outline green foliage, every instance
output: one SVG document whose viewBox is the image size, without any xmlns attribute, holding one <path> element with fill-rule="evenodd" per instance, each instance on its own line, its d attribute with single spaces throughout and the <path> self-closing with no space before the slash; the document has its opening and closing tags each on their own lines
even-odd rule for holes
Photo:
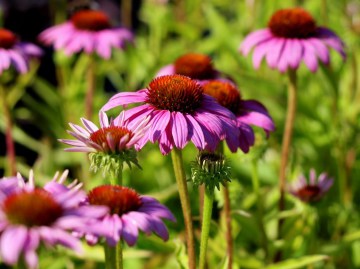
<svg viewBox="0 0 360 269">
<path fill-rule="evenodd" d="M 198 52 L 210 55 L 216 68 L 234 79 L 244 99 L 256 99 L 266 106 L 276 124 L 276 130 L 267 140 L 262 130 L 256 129 L 256 143 L 249 154 L 225 152 L 230 164 L 232 182 L 228 184 L 231 198 L 234 251 L 233 268 L 286 269 L 294 268 L 351 269 L 360 268 L 360 159 L 360 74 L 359 9 L 355 15 L 349 10 L 357 1 L 348 0 L 330 1 L 291 0 L 281 1 L 266 0 L 240 1 L 223 0 L 195 1 L 170 1 L 167 5 L 154 0 L 143 1 L 139 14 L 141 24 L 136 31 L 136 43 L 122 51 L 113 51 L 113 57 L 108 62 L 95 57 L 96 86 L 93 121 L 97 123 L 97 112 L 115 92 L 134 91 L 145 87 L 161 67 L 172 62 L 179 56 L 188 52 Z M 311 207 L 302 203 L 291 196 L 286 194 L 286 210 L 278 215 L 278 177 L 282 136 L 285 122 L 287 78 L 263 64 L 258 71 L 253 69 L 251 57 L 243 57 L 238 51 L 239 44 L 249 32 L 265 27 L 268 19 L 276 9 L 298 5 L 306 8 L 313 14 L 319 25 L 324 25 L 334 30 L 346 43 L 347 59 L 344 63 L 337 53 L 331 52 L 331 64 L 322 67 L 315 73 L 311 73 L 301 64 L 298 73 L 299 88 L 297 113 L 288 169 L 288 183 L 302 173 L 307 174 L 312 167 L 319 173 L 325 171 L 335 179 L 334 185 L 324 199 Z M 18 146 L 37 157 L 29 163 L 28 156 L 17 156 L 18 170 L 25 176 L 32 167 L 37 176 L 46 180 L 57 170 L 70 169 L 72 177 L 77 177 L 88 189 L 104 182 L 100 175 L 89 175 L 90 164 L 84 154 L 63 152 L 63 147 L 56 139 L 70 137 L 66 132 L 68 121 L 77 124 L 84 115 L 84 101 L 87 84 L 86 74 L 91 58 L 85 54 L 69 57 L 57 51 L 54 55 L 58 85 L 54 86 L 44 78 L 36 76 L 37 64 L 33 63 L 30 74 L 18 77 L 10 84 L 8 97 L 14 121 L 13 136 Z M 137 246 L 125 250 L 125 264 L 130 268 L 187 268 L 187 258 L 185 250 L 181 209 L 169 156 L 162 156 L 157 145 L 148 144 L 137 156 L 143 170 L 124 167 L 123 182 L 143 194 L 152 195 L 168 206 L 177 218 L 177 224 L 169 223 L 170 241 L 166 243 L 142 236 Z M 216 206 L 214 206 L 208 253 L 209 268 L 227 268 L 225 233 L 225 222 L 223 214 L 223 193 L 216 190 Z M 88 248 L 83 256 L 44 250 L 40 258 L 40 268 L 103 268 L 102 248 Z M 195 238 L 200 239 L 199 216 L 199 193 L 196 187 L 190 189 L 195 228 Z M 132 158 L 104 160 L 103 156 L 92 161 L 99 167 L 111 170 L 122 168 L 124 160 L 135 163 Z M 191 180 L 191 164 L 198 151 L 190 144 L 183 152 L 187 176 Z M 284 221 L 281 240 L 278 239 L 277 223 L 280 218 Z M 284 261 L 274 264 L 274 257 L 281 249 Z M 27 124 L 42 134 L 36 136 L 28 134 Z M 0 132 L 5 133 L 5 119 L 0 113 Z M 0 158 L 0 166 L 5 167 L 5 158 Z M 104 91 L 106 85 L 111 85 L 111 91 Z M 59 10 L 56 16 L 60 18 L 63 11 Z"/>
</svg>

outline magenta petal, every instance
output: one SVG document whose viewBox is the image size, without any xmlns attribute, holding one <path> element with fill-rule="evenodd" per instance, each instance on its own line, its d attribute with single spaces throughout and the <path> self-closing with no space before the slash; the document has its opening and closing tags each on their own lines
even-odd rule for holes
<svg viewBox="0 0 360 269">
<path fill-rule="evenodd" d="M 343 42 L 335 33 L 328 29 L 323 27 L 318 27 L 318 37 L 330 47 L 340 53 L 344 60 L 346 58 L 346 54 L 344 48 L 345 46 Z"/>
<path fill-rule="evenodd" d="M 318 39 L 314 38 L 312 38 L 308 39 L 308 41 L 313 47 L 314 48 L 316 53 L 319 58 L 324 64 L 328 64 L 330 59 L 329 52 L 328 48 L 326 46 L 323 42 Z"/>
<path fill-rule="evenodd" d="M 271 38 L 269 41 L 266 41 L 258 45 L 254 50 L 253 55 L 253 60 L 252 58 L 254 68 L 257 69 L 260 67 L 261 62 L 263 58 L 271 48 L 270 49 L 269 45 L 272 40 Z"/>
<path fill-rule="evenodd" d="M 146 234 L 149 235 L 151 234 L 151 225 L 147 216 L 147 214 L 145 214 L 138 212 L 134 211 L 128 213 L 122 217 L 124 220 L 124 216 L 126 220 L 128 219 L 133 221 L 131 222 L 135 225 Z"/>
<path fill-rule="evenodd" d="M 185 118 L 182 113 L 178 112 L 172 112 L 172 130 L 173 140 L 176 147 L 181 149 L 185 147 L 186 144 L 189 140 L 189 132 L 186 119 Z"/>
<path fill-rule="evenodd" d="M 288 43 L 291 48 L 290 50 L 291 52 L 291 57 L 288 58 L 288 61 L 291 68 L 296 69 L 297 69 L 302 59 L 303 55 L 303 47 L 301 43 L 298 39 L 291 39 L 287 41 L 289 42 Z"/>
<path fill-rule="evenodd" d="M 240 132 L 239 139 L 239 146 L 241 150 L 245 153 L 247 153 L 252 145 L 255 143 L 255 138 L 254 133 L 251 127 L 245 124 L 240 124 L 239 128 Z"/>
<path fill-rule="evenodd" d="M 133 246 L 136 242 L 138 237 L 138 230 L 137 226 L 132 223 L 130 222 L 132 221 L 125 219 L 127 218 L 122 218 L 123 227 L 122 230 L 122 238 L 126 241 L 129 246 Z"/>
<path fill-rule="evenodd" d="M 283 50 L 279 58 L 277 65 L 278 70 L 282 73 L 283 73 L 287 70 L 289 61 L 293 56 L 292 57 L 292 52 L 291 50 L 292 48 L 289 40 L 285 39 L 284 41 L 284 45 Z"/>
<path fill-rule="evenodd" d="M 303 59 L 304 63 L 306 64 L 310 71 L 314 72 L 316 71 L 318 67 L 318 63 L 315 50 L 306 40 L 305 41 L 301 41 L 304 50 Z"/>
<path fill-rule="evenodd" d="M 237 119 L 241 122 L 251 125 L 254 125 L 264 129 L 264 130 L 269 131 L 274 131 L 275 127 L 273 122 L 265 107 L 259 102 L 254 100 L 243 100 L 245 101 L 241 101 L 243 108 L 247 111 L 238 115 Z"/>
<path fill-rule="evenodd" d="M 190 115 L 185 115 L 186 118 L 188 122 L 189 130 L 189 134 L 194 145 L 199 149 L 204 149 L 205 147 L 205 139 L 204 135 L 203 130 L 196 120 Z"/>
<path fill-rule="evenodd" d="M 171 117 L 171 113 L 170 112 L 166 110 L 161 110 L 163 111 L 158 111 L 154 112 L 156 113 L 155 115 L 149 124 L 151 126 L 149 132 L 150 135 L 149 136 L 150 141 L 153 143 L 159 139 L 163 131 L 166 129 Z"/>
<path fill-rule="evenodd" d="M 250 34 L 245 38 L 241 45 L 239 49 L 245 56 L 249 53 L 252 48 L 260 43 L 269 39 L 273 37 L 272 36 L 271 32 L 267 29 L 261 29 Z"/>
<path fill-rule="evenodd" d="M 28 236 L 28 232 L 26 227 L 22 226 L 14 226 L 12 227 L 7 229 L 2 233 L 0 241 L 0 246 L 1 256 L 4 261 L 8 264 L 12 265 L 16 264 L 22 251 L 23 251 Z"/>
<path fill-rule="evenodd" d="M 168 125 L 161 135 L 159 141 L 159 147 L 162 154 L 165 155 L 169 153 L 172 150 L 173 146 L 173 140 L 171 131 L 172 127 L 172 120 L 171 117 Z"/>
<path fill-rule="evenodd" d="M 38 267 L 38 257 L 36 253 L 36 249 L 38 248 L 40 241 L 40 237 L 38 232 L 30 230 L 28 234 L 28 239 L 24 248 L 24 256 L 26 263 L 30 269 L 34 269 Z"/>
<path fill-rule="evenodd" d="M 167 229 L 165 225 L 161 220 L 156 217 L 151 217 L 151 222 L 152 228 L 156 234 L 160 236 L 164 241 L 167 241 L 169 238 L 169 234 Z"/>
<path fill-rule="evenodd" d="M 267 51 L 266 58 L 267 62 L 270 68 L 274 68 L 278 65 L 279 59 L 282 53 L 285 42 L 286 39 L 280 38 L 275 38 L 267 44 L 272 47 L 270 48 L 272 49 Z"/>
<path fill-rule="evenodd" d="M 166 75 L 170 75 L 175 74 L 175 68 L 173 64 L 169 64 L 171 65 L 167 65 L 163 67 L 159 70 L 155 76 L 156 77 L 158 77 Z"/>
<path fill-rule="evenodd" d="M 147 90 L 143 91 L 139 90 L 141 91 L 133 92 L 124 92 L 116 94 L 112 97 L 110 99 L 101 109 L 101 110 L 106 111 L 118 106 L 130 104 L 134 103 L 143 102 L 146 100 L 147 94 Z"/>
</svg>

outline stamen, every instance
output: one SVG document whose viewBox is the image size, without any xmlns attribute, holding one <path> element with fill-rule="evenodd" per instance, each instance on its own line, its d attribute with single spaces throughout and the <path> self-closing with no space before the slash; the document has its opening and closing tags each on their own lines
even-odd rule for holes
<svg viewBox="0 0 360 269">
<path fill-rule="evenodd" d="M 234 113 L 237 113 L 240 108 L 240 104 L 241 96 L 239 92 L 233 84 L 228 82 L 217 80 L 212 80 L 207 83 L 203 85 L 204 89 L 204 93 L 209 95 L 215 98 L 218 102 L 218 103 L 227 108 Z"/>
<path fill-rule="evenodd" d="M 4 29 L 0 29 L 0 48 L 9 49 L 13 47 L 17 41 L 17 38 L 15 34 L 8 30 Z"/>
<path fill-rule="evenodd" d="M 76 12 L 71 18 L 73 25 L 77 28 L 82 30 L 97 31 L 103 30 L 111 27 L 111 25 L 108 16 L 104 13 L 100 11 L 90 10 L 83 10 Z"/>
<path fill-rule="evenodd" d="M 120 216 L 126 213 L 131 211 L 135 211 L 141 207 L 142 203 L 139 195 L 133 190 L 129 188 L 121 186 L 111 185 L 104 185 L 95 188 L 89 192 L 88 197 L 89 203 L 92 205 L 100 205 L 107 206 L 110 210 L 111 214 L 117 214 Z"/>
<path fill-rule="evenodd" d="M 13 194 L 6 198 L 4 202 L 3 208 L 6 215 L 10 222 L 14 224 L 19 224 L 24 225 L 28 227 L 39 226 L 48 226 L 55 222 L 58 218 L 62 215 L 63 211 L 62 207 L 55 201 L 49 193 L 42 189 L 36 189 L 31 192 L 25 192 L 17 193 Z"/>
<path fill-rule="evenodd" d="M 175 62 L 175 73 L 182 75 L 187 76 L 193 79 L 211 79 L 215 77 L 215 72 L 213 67 L 211 58 L 206 55 L 200 54 L 190 53 L 182 56 L 178 58 Z"/>
<path fill-rule="evenodd" d="M 191 114 L 194 113 L 197 108 L 201 106 L 203 95 L 203 89 L 196 81 L 184 76 L 180 75 L 170 75 L 166 76 L 159 77 L 150 82 L 148 89 L 148 93 L 147 102 L 155 107 L 160 110 L 168 110 L 172 112 L 175 111 Z"/>
<path fill-rule="evenodd" d="M 307 38 L 313 36 L 316 32 L 317 27 L 315 21 L 311 15 L 306 11 L 300 8 L 294 8 L 290 9 L 282 9 L 273 14 L 268 24 L 270 29 L 273 34 L 279 37 L 294 38 Z"/>
</svg>

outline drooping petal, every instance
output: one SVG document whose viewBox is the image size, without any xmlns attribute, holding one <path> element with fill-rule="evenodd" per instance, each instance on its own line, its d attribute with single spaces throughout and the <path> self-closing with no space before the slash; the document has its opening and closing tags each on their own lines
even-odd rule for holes
<svg viewBox="0 0 360 269">
<path fill-rule="evenodd" d="M 272 33 L 267 29 L 262 29 L 257 31 L 256 31 L 248 35 L 241 44 L 239 49 L 245 56 L 250 52 L 253 47 L 258 45 L 263 42 L 273 37 Z"/>
<path fill-rule="evenodd" d="M 173 140 L 176 147 L 181 149 L 185 147 L 186 143 L 190 140 L 188 127 L 186 119 L 181 112 L 173 112 L 171 113 L 172 119 L 172 128 Z"/>
<path fill-rule="evenodd" d="M 14 226 L 6 229 L 2 234 L 0 240 L 0 249 L 2 260 L 8 264 L 12 265 L 16 264 L 25 245 L 28 237 L 28 232 L 26 226 Z"/>
<path fill-rule="evenodd" d="M 146 100 L 147 96 L 147 91 L 138 91 L 136 92 L 124 92 L 116 94 L 112 97 L 110 99 L 101 109 L 101 110 L 106 111 L 118 106 L 121 106 L 129 104 L 143 102 Z"/>
<path fill-rule="evenodd" d="M 304 50 L 303 59 L 304 62 L 311 72 L 316 72 L 316 71 L 318 67 L 318 63 L 315 50 L 307 41 L 301 41 L 302 45 Z"/>
<path fill-rule="evenodd" d="M 267 64 L 268 64 L 270 68 L 275 68 L 278 64 L 280 57 L 282 53 L 285 42 L 285 39 L 281 38 L 275 38 L 271 41 L 268 42 L 269 46 L 271 46 L 271 50 L 268 50 L 267 54 L 266 55 Z"/>
</svg>

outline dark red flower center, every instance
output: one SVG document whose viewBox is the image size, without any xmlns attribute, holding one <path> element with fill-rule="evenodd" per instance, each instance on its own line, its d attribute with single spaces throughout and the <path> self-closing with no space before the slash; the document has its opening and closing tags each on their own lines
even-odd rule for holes
<svg viewBox="0 0 360 269">
<path fill-rule="evenodd" d="M 97 31 L 103 30 L 111 27 L 111 25 L 108 16 L 104 13 L 100 11 L 90 10 L 83 10 L 76 12 L 71 18 L 73 25 L 77 28 L 82 30 Z"/>
<path fill-rule="evenodd" d="M 228 82 L 217 80 L 213 80 L 203 85 L 204 91 L 204 93 L 209 95 L 213 97 L 217 100 L 219 104 L 227 108 L 234 113 L 237 113 L 240 107 L 241 96 L 239 92 L 233 84 Z"/>
<path fill-rule="evenodd" d="M 31 192 L 25 192 L 17 193 L 13 194 L 6 198 L 4 202 L 3 209 L 9 221 L 13 224 L 19 224 L 24 225 L 28 227 L 39 226 L 48 226 L 54 223 L 58 218 L 62 216 L 63 212 L 61 205 L 56 202 L 48 192 L 42 189 L 36 189 Z"/>
<path fill-rule="evenodd" d="M 301 200 L 306 201 L 315 201 L 321 191 L 320 187 L 316 185 L 307 185 L 301 189 L 300 188 L 297 192 L 298 198 L 299 196 Z"/>
<path fill-rule="evenodd" d="M 213 67 L 211 58 L 206 55 L 200 54 L 190 53 L 182 56 L 177 59 L 174 64 L 175 68 L 175 73 L 187 76 L 193 79 L 209 79 L 214 78 L 215 72 Z"/>
<path fill-rule="evenodd" d="M 128 212 L 137 210 L 141 207 L 142 203 L 139 195 L 133 190 L 129 188 L 121 186 L 111 185 L 103 185 L 95 188 L 89 192 L 88 196 L 88 200 L 91 205 L 98 205 L 107 206 L 110 210 L 110 214 L 117 214 L 120 216 Z"/>
<path fill-rule="evenodd" d="M 105 150 L 111 150 L 109 143 L 110 139 L 112 141 L 115 148 L 120 150 L 124 149 L 120 147 L 120 143 L 121 141 L 123 145 L 126 145 L 129 140 L 133 137 L 133 133 L 131 131 L 124 127 L 116 126 L 111 126 L 103 128 L 102 128 L 98 130 L 90 135 L 90 140 L 99 145 Z"/>
<path fill-rule="evenodd" d="M 188 77 L 175 74 L 177 75 L 171 75 L 163 76 L 156 78 L 150 82 L 148 89 L 147 103 L 148 103 L 160 110 L 168 110 L 172 112 L 174 111 L 191 114 L 195 112 L 197 108 L 201 106 L 203 95 L 203 90 L 202 86 L 198 84 L 195 80 L 193 80 Z"/>
<path fill-rule="evenodd" d="M 295 38 L 307 38 L 313 36 L 316 32 L 316 22 L 308 12 L 300 8 L 293 8 L 291 9 L 283 9 L 279 10 L 273 14 L 268 24 L 268 26 L 273 34 L 278 37 Z"/>
<path fill-rule="evenodd" d="M 3 48 L 8 49 L 13 47 L 17 41 L 17 38 L 15 34 L 8 30 L 4 29 L 0 29 L 0 48 Z"/>
</svg>

